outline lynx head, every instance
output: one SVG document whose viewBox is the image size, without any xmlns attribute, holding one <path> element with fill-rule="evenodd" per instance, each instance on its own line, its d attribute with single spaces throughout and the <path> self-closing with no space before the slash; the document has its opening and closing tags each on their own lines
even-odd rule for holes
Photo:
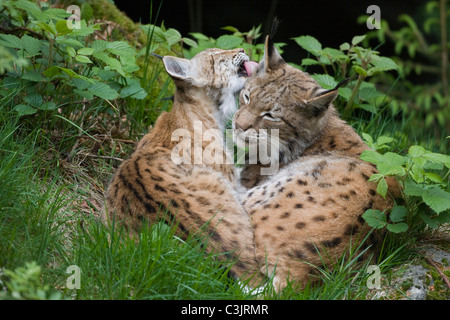
<svg viewBox="0 0 450 320">
<path fill-rule="evenodd" d="M 249 62 L 249 58 L 245 53 L 244 49 L 227 50 L 215 49 L 208 49 L 196 54 L 191 60 L 170 56 L 163 57 L 163 61 L 165 68 L 168 73 L 174 80 L 178 92 L 182 94 L 184 99 L 191 99 L 202 94 L 206 94 L 214 103 L 221 112 L 222 117 L 226 120 L 234 114 L 236 110 L 235 98 L 243 87 L 247 78 L 251 73 L 254 68 L 256 63 Z"/>
<path fill-rule="evenodd" d="M 329 107 L 338 94 L 337 87 L 331 90 L 326 90 L 320 87 L 317 82 L 307 74 L 287 64 L 280 55 L 268 35 L 266 39 L 264 57 L 253 75 L 249 78 L 240 94 L 240 108 L 235 115 L 233 122 L 234 135 L 240 143 L 246 142 L 251 144 L 256 142 L 261 147 L 273 143 L 270 132 L 278 134 L 279 160 L 285 163 L 302 154 L 320 135 L 330 114 L 334 112 L 334 107 Z"/>
</svg>

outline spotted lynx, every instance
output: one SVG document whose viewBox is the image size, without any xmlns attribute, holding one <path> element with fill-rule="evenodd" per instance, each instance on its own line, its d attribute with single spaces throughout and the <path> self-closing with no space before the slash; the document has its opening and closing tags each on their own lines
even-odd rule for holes
<svg viewBox="0 0 450 320">
<path fill-rule="evenodd" d="M 240 108 L 234 117 L 233 126 L 238 141 L 249 140 L 262 146 L 270 140 L 272 130 L 276 129 L 279 136 L 279 152 L 271 155 L 273 161 L 279 161 L 280 170 L 275 175 L 261 175 L 261 168 L 269 166 L 260 164 L 246 164 L 241 174 L 242 184 L 249 188 L 243 201 L 244 207 L 250 215 L 255 229 L 255 242 L 258 261 L 267 263 L 260 270 L 270 276 L 275 270 L 274 283 L 275 289 L 279 290 L 286 286 L 287 277 L 304 285 L 311 279 L 312 265 L 319 266 L 341 256 L 352 242 L 354 246 L 365 237 L 370 230 L 361 216 L 369 208 L 382 210 L 391 208 L 393 201 L 389 196 L 385 199 L 376 193 L 376 185 L 368 180 L 371 175 L 377 172 L 373 166 L 359 159 L 361 152 L 369 148 L 351 127 L 341 120 L 332 103 L 338 94 L 337 88 L 325 91 L 307 74 L 288 65 L 279 54 L 268 36 L 266 43 L 264 58 L 254 75 L 248 79 L 240 95 Z M 394 181 L 389 181 L 391 193 L 399 192 Z M 268 130 L 266 135 L 260 134 L 262 128 Z"/>
<path fill-rule="evenodd" d="M 223 252 L 232 252 L 228 257 L 235 258 L 239 255 L 239 259 L 232 270 L 237 277 L 256 269 L 254 238 L 250 219 L 238 200 L 236 191 L 237 177 L 232 162 L 211 163 L 205 151 L 209 144 L 200 137 L 195 142 L 196 127 L 200 126 L 203 131 L 211 130 L 218 135 L 214 138 L 221 143 L 216 143 L 216 152 L 225 156 L 222 133 L 226 120 L 236 112 L 236 96 L 242 88 L 251 69 L 252 65 L 243 49 L 229 50 L 209 49 L 199 53 L 190 60 L 168 56 L 163 57 L 164 67 L 174 81 L 176 88 L 172 110 L 161 114 L 151 131 L 142 138 L 133 154 L 118 169 L 113 178 L 107 191 L 105 211 L 109 219 L 124 225 L 130 231 L 138 231 L 143 219 L 152 223 L 159 218 L 174 219 L 182 233 L 198 232 L 200 228 L 208 227 L 208 233 L 212 234 L 207 251 L 217 247 Z M 180 144 L 179 140 L 187 141 L 183 162 L 179 163 L 174 154 Z M 189 137 L 175 136 L 174 132 L 179 132 Z"/>
</svg>

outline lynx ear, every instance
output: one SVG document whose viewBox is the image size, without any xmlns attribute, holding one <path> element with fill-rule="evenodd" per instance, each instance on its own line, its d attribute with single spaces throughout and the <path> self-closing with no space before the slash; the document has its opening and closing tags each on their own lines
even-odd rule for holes
<svg viewBox="0 0 450 320">
<path fill-rule="evenodd" d="M 166 70 L 171 77 L 182 80 L 187 81 L 188 81 L 192 80 L 191 69 L 191 62 L 187 59 L 170 56 L 164 56 L 163 59 L 162 59 Z"/>
<path fill-rule="evenodd" d="M 319 93 L 319 95 L 315 97 L 308 100 L 307 101 L 307 105 L 310 107 L 307 109 L 311 111 L 311 117 L 315 117 L 316 118 L 322 116 L 328 108 L 331 103 L 335 100 L 338 95 L 338 90 L 328 90 L 323 93 Z"/>
<path fill-rule="evenodd" d="M 265 45 L 264 60 L 263 58 L 264 71 L 266 72 L 270 70 L 273 70 L 280 66 L 280 65 L 285 63 L 284 59 L 281 56 L 274 45 L 270 35 L 266 37 Z"/>
<path fill-rule="evenodd" d="M 350 80 L 347 78 L 342 81 L 336 85 L 333 89 L 328 90 L 320 89 L 316 96 L 308 100 L 307 99 L 307 104 L 312 107 L 312 115 L 316 117 L 318 116 L 328 109 L 329 105 L 335 100 L 339 93 L 338 89 Z"/>
</svg>

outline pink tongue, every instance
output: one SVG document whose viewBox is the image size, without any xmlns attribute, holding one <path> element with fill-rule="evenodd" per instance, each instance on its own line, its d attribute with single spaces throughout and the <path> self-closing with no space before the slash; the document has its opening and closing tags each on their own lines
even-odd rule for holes
<svg viewBox="0 0 450 320">
<path fill-rule="evenodd" d="M 249 77 L 250 76 L 256 71 L 256 70 L 259 65 L 257 62 L 251 61 L 246 61 L 248 62 L 244 62 L 244 66 L 246 71 Z"/>
</svg>

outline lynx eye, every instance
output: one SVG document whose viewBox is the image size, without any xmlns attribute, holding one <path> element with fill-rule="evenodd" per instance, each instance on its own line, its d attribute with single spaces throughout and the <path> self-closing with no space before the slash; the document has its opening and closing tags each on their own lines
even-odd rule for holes
<svg viewBox="0 0 450 320">
<path fill-rule="evenodd" d="M 281 121 L 280 118 L 275 117 L 271 114 L 273 113 L 267 112 L 263 112 L 262 114 L 261 112 L 261 117 L 262 115 L 263 119 L 270 121 Z"/>
<path fill-rule="evenodd" d="M 246 106 L 250 101 L 250 97 L 248 92 L 244 92 L 242 96 L 245 104 Z"/>
</svg>

